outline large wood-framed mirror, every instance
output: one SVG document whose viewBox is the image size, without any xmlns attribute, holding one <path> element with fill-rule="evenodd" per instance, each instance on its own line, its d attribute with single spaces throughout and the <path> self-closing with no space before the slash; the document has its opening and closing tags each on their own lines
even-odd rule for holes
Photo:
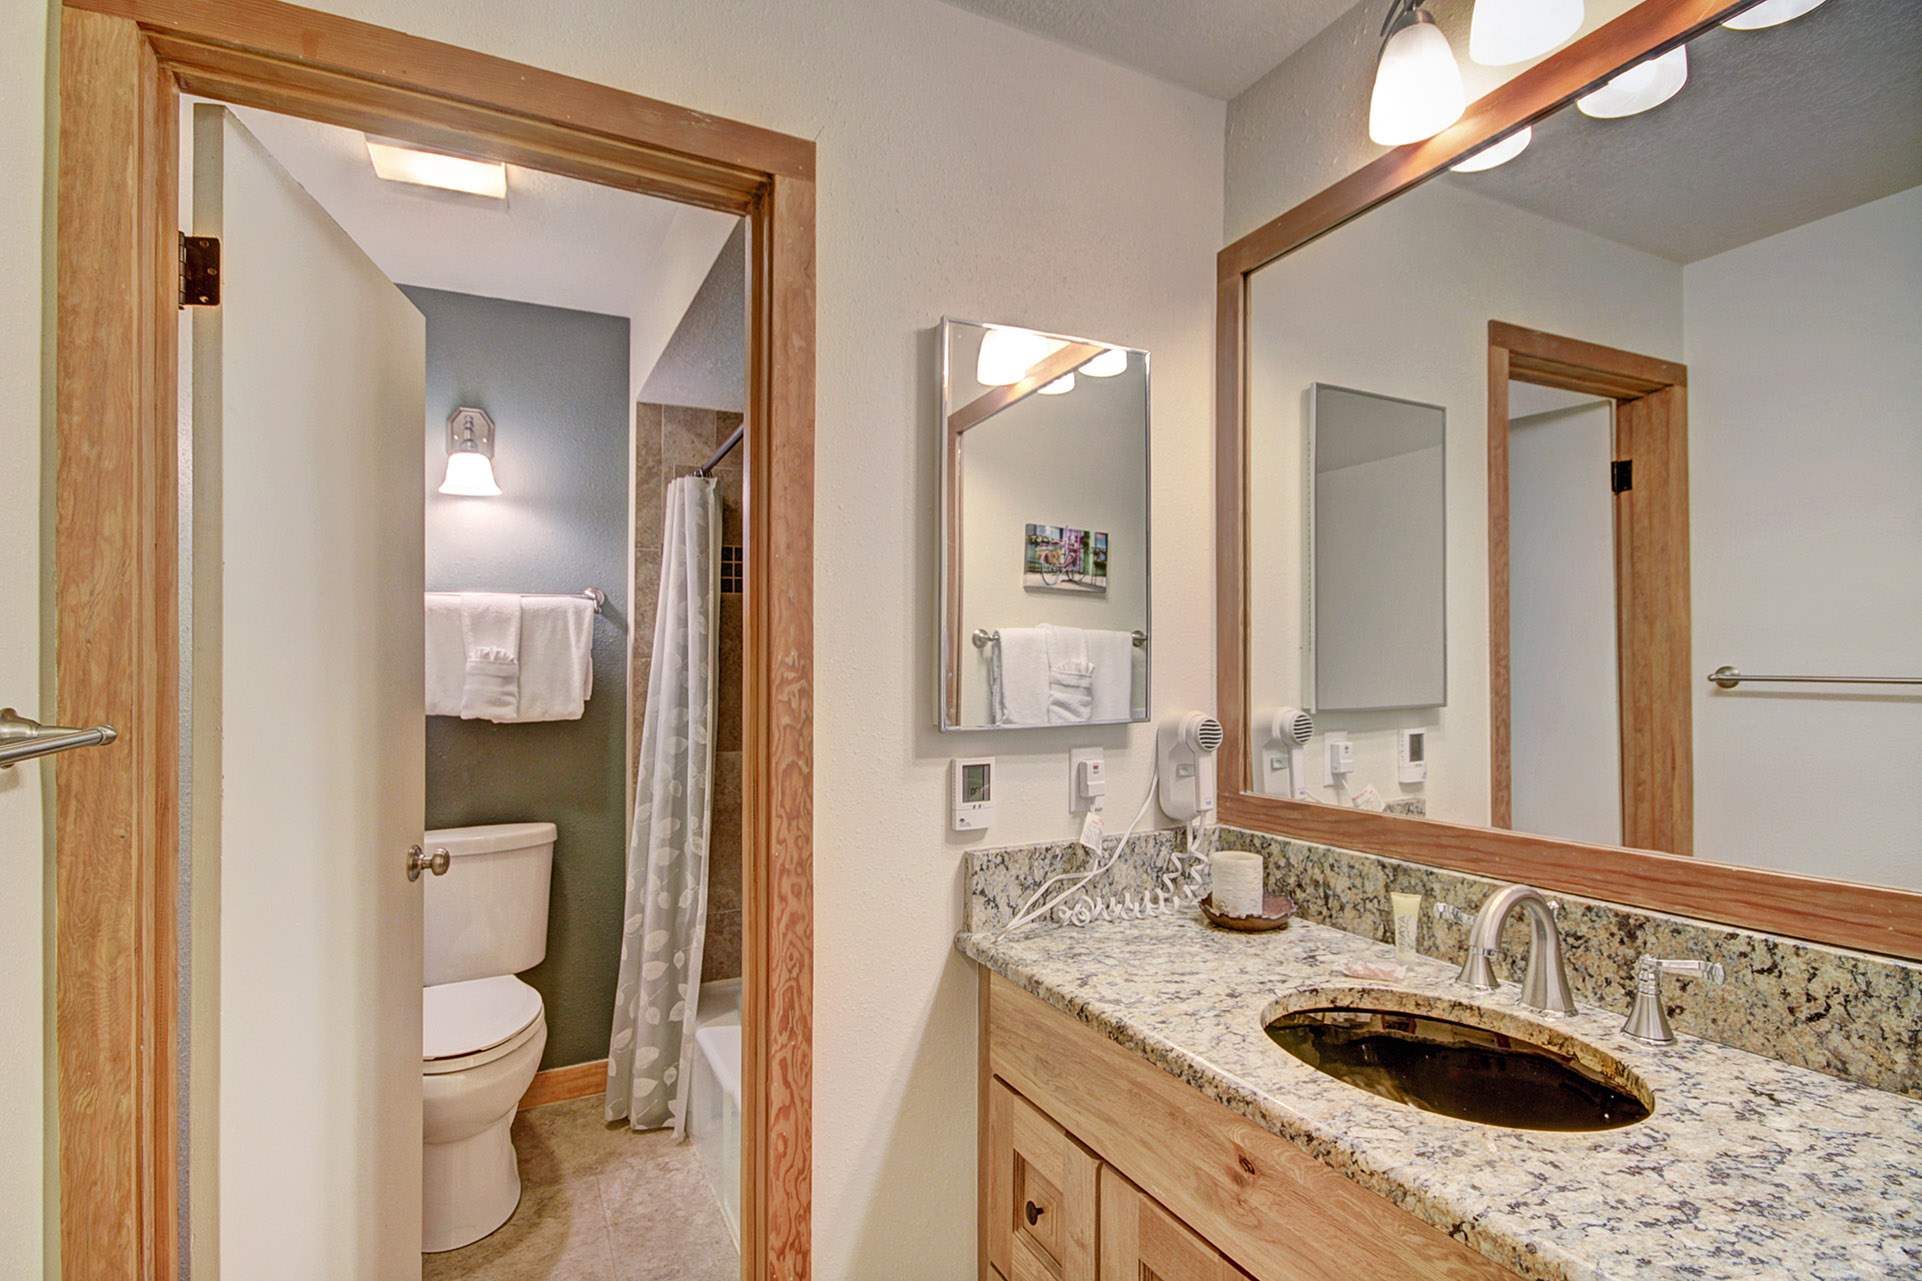
<svg viewBox="0 0 1922 1281">
<path fill-rule="evenodd" d="M 1922 959 L 1922 831 L 1909 798 L 1922 764 L 1922 669 L 1913 640 L 1922 617 L 1922 477 L 1913 354 L 1922 340 L 1922 45 L 1900 0 L 1846 0 L 1764 30 L 1723 27 L 1751 3 L 1648 0 L 1490 92 L 1436 138 L 1395 149 L 1224 250 L 1218 259 L 1218 667 L 1224 820 L 1260 830 L 1878 953 Z M 1440 707 L 1318 709 L 1302 621 L 1312 587 L 1300 479 L 1316 384 L 1445 409 L 1446 697 Z M 1693 65 L 1685 89 L 1653 110 L 1599 119 L 1575 104 L 1626 68 L 1685 47 Z M 1354 747 L 1354 773 L 1325 773 L 1318 740 L 1283 789 L 1268 786 L 1262 729 L 1298 705 Z M 1518 159 L 1475 173 L 1450 169 L 1529 126 L 1534 140 Z M 1846 680 L 1715 682 L 1721 668 Z M 1408 731 L 1421 731 L 1421 769 L 1406 768 Z"/>
</svg>

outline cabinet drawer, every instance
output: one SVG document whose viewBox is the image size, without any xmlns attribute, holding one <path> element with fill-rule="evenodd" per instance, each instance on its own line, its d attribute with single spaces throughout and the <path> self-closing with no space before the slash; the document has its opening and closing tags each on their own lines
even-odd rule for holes
<svg viewBox="0 0 1922 1281">
<path fill-rule="evenodd" d="M 1096 1281 L 1097 1161 L 1065 1131 L 997 1078 L 989 1086 L 986 1199 L 988 1263 L 1005 1281 Z"/>
</svg>

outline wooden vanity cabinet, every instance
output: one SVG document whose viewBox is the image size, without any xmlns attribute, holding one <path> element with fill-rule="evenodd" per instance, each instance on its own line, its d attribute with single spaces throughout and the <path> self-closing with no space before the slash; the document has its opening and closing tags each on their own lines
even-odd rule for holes
<svg viewBox="0 0 1922 1281">
<path fill-rule="evenodd" d="M 997 975 L 984 970 L 981 991 L 979 1274 L 983 1281 L 1515 1281 L 1515 1274 Z"/>
</svg>

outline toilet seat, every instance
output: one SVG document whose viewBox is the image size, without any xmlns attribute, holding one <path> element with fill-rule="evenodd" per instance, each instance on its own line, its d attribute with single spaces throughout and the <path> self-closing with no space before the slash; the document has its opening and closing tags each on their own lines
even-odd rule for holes
<svg viewBox="0 0 1922 1281">
<path fill-rule="evenodd" d="M 514 974 L 422 987 L 423 1073 L 432 1075 L 459 1071 L 501 1058 L 524 1044 L 542 1027 L 542 1002 L 538 993 Z"/>
</svg>

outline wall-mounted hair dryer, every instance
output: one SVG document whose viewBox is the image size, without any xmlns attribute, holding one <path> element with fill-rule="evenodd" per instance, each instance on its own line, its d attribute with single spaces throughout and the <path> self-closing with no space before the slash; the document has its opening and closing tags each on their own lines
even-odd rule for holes
<svg viewBox="0 0 1922 1281">
<path fill-rule="evenodd" d="M 1160 806 L 1169 818 L 1186 823 L 1215 810 L 1217 793 L 1215 754 L 1223 742 L 1224 732 L 1218 720 L 1198 712 L 1177 715 L 1161 722 L 1157 728 L 1157 785 Z"/>
<path fill-rule="evenodd" d="M 1273 708 L 1257 721 L 1254 747 L 1256 784 L 1264 795 L 1300 800 L 1310 800 L 1307 784 L 1305 746 L 1314 734 L 1314 721 L 1310 714 L 1297 707 Z"/>
</svg>

